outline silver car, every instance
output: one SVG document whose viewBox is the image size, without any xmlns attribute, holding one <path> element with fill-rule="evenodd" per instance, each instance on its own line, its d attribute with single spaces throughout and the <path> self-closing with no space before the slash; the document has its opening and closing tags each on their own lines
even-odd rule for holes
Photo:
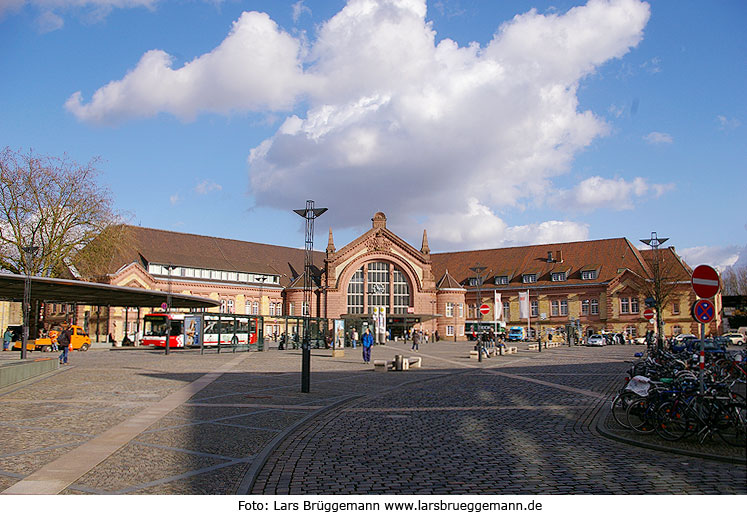
<svg viewBox="0 0 747 518">
<path fill-rule="evenodd" d="M 603 336 L 598 334 L 594 334 L 589 337 L 587 341 L 587 344 L 591 346 L 603 346 L 607 343 L 606 342 Z"/>
</svg>

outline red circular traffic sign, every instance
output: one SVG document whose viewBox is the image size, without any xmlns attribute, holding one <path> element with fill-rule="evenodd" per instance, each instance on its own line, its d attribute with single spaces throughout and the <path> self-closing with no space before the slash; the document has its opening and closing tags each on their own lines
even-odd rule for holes
<svg viewBox="0 0 747 518">
<path fill-rule="evenodd" d="M 644 310 L 643 315 L 644 319 L 649 320 L 654 318 L 655 314 L 654 310 L 652 308 L 648 308 Z"/>
<path fill-rule="evenodd" d="M 486 304 L 482 304 L 479 308 L 480 313 L 484 315 L 488 314 L 490 310 L 490 307 Z"/>
<path fill-rule="evenodd" d="M 692 288 L 699 297 L 706 299 L 711 298 L 717 294 L 720 288 L 719 275 L 713 267 L 706 265 L 700 265 L 694 269 L 692 276 Z"/>
<path fill-rule="evenodd" d="M 701 299 L 696 302 L 693 306 L 693 317 L 699 322 L 705 324 L 710 323 L 715 317 L 715 308 L 713 303 L 709 300 L 705 299 Z"/>
</svg>

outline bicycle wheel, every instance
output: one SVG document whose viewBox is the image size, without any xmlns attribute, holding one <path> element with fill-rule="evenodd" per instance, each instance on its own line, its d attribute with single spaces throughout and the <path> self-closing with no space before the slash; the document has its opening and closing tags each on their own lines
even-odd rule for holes
<svg viewBox="0 0 747 518">
<path fill-rule="evenodd" d="M 728 444 L 733 446 L 744 447 L 747 445 L 747 405 L 742 402 L 732 402 L 723 406 L 715 417 L 715 422 L 717 434 Z"/>
<path fill-rule="evenodd" d="M 629 426 L 640 433 L 645 434 L 649 434 L 654 432 L 656 427 L 652 409 L 651 401 L 647 398 L 642 397 L 631 402 L 627 409 L 626 416 Z"/>
<path fill-rule="evenodd" d="M 634 392 L 620 392 L 613 400 L 611 404 L 611 411 L 613 418 L 617 424 L 626 429 L 630 428 L 626 415 L 627 410 L 630 403 L 639 397 Z"/>
<path fill-rule="evenodd" d="M 687 434 L 689 427 L 684 403 L 678 400 L 666 401 L 659 406 L 656 412 L 656 425 L 655 429 L 658 435 L 665 440 L 674 441 L 681 439 Z"/>
</svg>

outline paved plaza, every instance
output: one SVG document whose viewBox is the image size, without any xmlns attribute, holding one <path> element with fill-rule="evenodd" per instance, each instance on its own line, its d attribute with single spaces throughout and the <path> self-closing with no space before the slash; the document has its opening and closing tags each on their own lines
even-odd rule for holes
<svg viewBox="0 0 747 518">
<path fill-rule="evenodd" d="M 300 392 L 300 350 L 218 354 L 182 350 L 165 357 L 162 351 L 139 349 L 97 349 L 72 353 L 71 364 L 50 375 L 0 390 L 0 491 L 6 494 L 578 494 L 746 493 L 746 466 L 636 447 L 613 440 L 598 433 L 608 396 L 620 386 L 627 364 L 639 346 L 578 347 L 531 351 L 520 345 L 518 354 L 477 361 L 469 358 L 469 343 L 442 342 L 421 345 L 422 368 L 403 372 L 376 372 L 361 361 L 360 350 L 347 349 L 343 358 L 332 358 L 329 350 L 313 350 L 311 393 Z M 390 359 L 399 352 L 410 356 L 409 345 L 391 342 L 374 348 L 373 359 Z M 727 455 L 744 455 L 733 449 Z"/>
</svg>

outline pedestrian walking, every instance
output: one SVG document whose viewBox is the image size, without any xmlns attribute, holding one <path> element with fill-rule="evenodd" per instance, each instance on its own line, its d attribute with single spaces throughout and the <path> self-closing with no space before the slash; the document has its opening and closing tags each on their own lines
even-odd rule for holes
<svg viewBox="0 0 747 518">
<path fill-rule="evenodd" d="M 59 357 L 60 364 L 68 364 L 68 355 L 71 342 L 71 337 L 69 325 L 66 321 L 62 325 L 63 329 L 58 336 L 57 341 L 61 351 L 62 351 Z"/>
<path fill-rule="evenodd" d="M 369 328 L 366 328 L 363 334 L 362 341 L 362 350 L 363 360 L 366 364 L 370 363 L 371 357 L 371 348 L 373 344 L 374 340 L 373 336 Z"/>
<path fill-rule="evenodd" d="M 358 339 L 359 341 L 359 336 L 357 330 L 358 329 L 353 329 L 351 337 L 352 348 L 356 350 Z"/>
<path fill-rule="evenodd" d="M 419 350 L 419 346 L 421 339 L 421 335 L 419 330 L 414 330 L 412 336 L 413 345 L 412 345 L 411 349 L 415 351 Z"/>
<path fill-rule="evenodd" d="M 3 351 L 5 351 L 9 350 L 10 344 L 12 340 L 13 336 L 13 333 L 10 327 L 8 327 L 3 335 Z"/>
</svg>

